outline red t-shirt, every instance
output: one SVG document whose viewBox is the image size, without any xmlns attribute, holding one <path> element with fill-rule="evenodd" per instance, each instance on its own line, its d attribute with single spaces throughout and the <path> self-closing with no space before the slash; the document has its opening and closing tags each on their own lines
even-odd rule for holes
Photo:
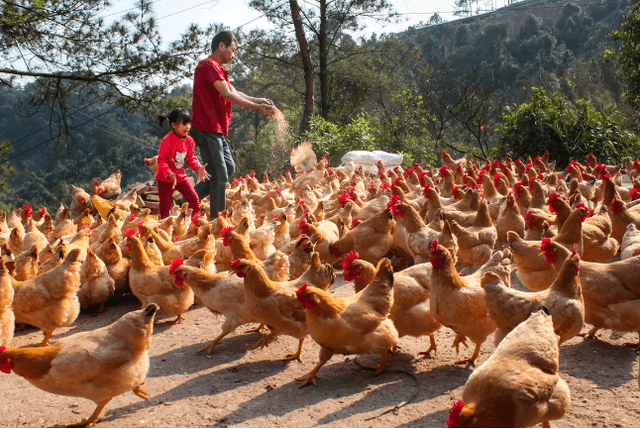
<svg viewBox="0 0 640 429">
<path fill-rule="evenodd" d="M 192 109 L 192 126 L 200 131 L 220 133 L 227 137 L 232 111 L 232 104 L 224 99 L 222 95 L 214 88 L 214 81 L 225 80 L 231 88 L 231 85 L 228 77 L 228 73 L 216 59 L 210 56 L 206 59 L 201 61 L 196 68 L 194 78 Z"/>
<path fill-rule="evenodd" d="M 188 179 L 187 173 L 184 168 L 185 164 L 189 166 L 193 171 L 197 171 L 201 165 L 195 155 L 195 144 L 193 139 L 189 136 L 181 138 L 171 130 L 161 141 L 158 156 L 158 168 L 155 175 L 156 180 L 167 182 L 172 182 L 166 176 L 172 172 L 175 173 L 177 182 L 182 182 Z"/>
</svg>

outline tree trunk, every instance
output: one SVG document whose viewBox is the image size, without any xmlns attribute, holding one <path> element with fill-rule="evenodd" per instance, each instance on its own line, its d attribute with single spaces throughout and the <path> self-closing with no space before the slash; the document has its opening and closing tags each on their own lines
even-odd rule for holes
<svg viewBox="0 0 640 429">
<path fill-rule="evenodd" d="M 289 0 L 291 12 L 293 20 L 295 32 L 298 43 L 303 64 L 303 68 L 305 76 L 305 104 L 300 126 L 300 135 L 309 129 L 311 117 L 314 110 L 314 77 L 309 48 L 304 32 L 302 21 L 300 15 L 300 9 L 297 0 Z"/>
<path fill-rule="evenodd" d="M 321 101 L 321 115 L 325 120 L 329 120 L 329 102 L 328 79 L 328 73 L 327 54 L 328 50 L 327 43 L 327 0 L 320 0 L 320 21 L 319 44 L 320 83 Z"/>
</svg>

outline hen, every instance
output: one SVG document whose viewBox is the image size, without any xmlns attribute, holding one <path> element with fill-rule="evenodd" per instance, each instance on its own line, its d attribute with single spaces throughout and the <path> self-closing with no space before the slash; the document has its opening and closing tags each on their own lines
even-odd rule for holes
<svg viewBox="0 0 640 429">
<path fill-rule="evenodd" d="M 432 316 L 429 304 L 429 300 L 431 292 L 431 263 L 425 262 L 408 268 L 393 274 L 393 305 L 388 316 L 393 322 L 398 332 L 398 337 L 409 336 L 417 337 L 428 335 L 430 339 L 430 345 L 429 349 L 419 354 L 428 354 L 437 349 L 437 341 L 434 334 L 441 326 Z M 366 261 L 359 259 L 357 252 L 349 252 L 343 264 L 345 280 L 354 281 L 355 292 L 357 293 L 371 283 L 376 273 L 376 267 Z"/>
<path fill-rule="evenodd" d="M 519 324 L 528 318 L 531 312 L 543 306 L 547 307 L 552 316 L 555 332 L 560 338 L 560 343 L 567 341 L 580 333 L 584 319 L 584 303 L 580 281 L 578 273 L 580 269 L 580 256 L 575 252 L 571 257 L 566 259 L 557 277 L 548 289 L 538 292 L 524 292 L 509 288 L 493 273 L 489 272 L 484 275 L 481 284 L 486 293 L 485 303 L 490 315 L 496 323 L 497 327 L 494 337 L 496 345 L 512 330 Z M 544 239 L 542 244 L 550 242 L 550 239 Z"/>
<path fill-rule="evenodd" d="M 111 325 L 93 331 L 78 333 L 62 339 L 50 346 L 38 348 L 6 349 L 0 346 L 0 367 L 10 372 L 11 370 L 37 387 L 48 392 L 61 395 L 86 398 L 98 404 L 93 413 L 73 427 L 91 427 L 98 422 L 101 412 L 111 399 L 130 390 L 136 395 L 147 401 L 150 396 L 142 389 L 149 367 L 148 351 L 152 337 L 153 322 L 158 306 L 150 303 L 146 308 L 126 314 Z"/>
<path fill-rule="evenodd" d="M 296 292 L 297 298 L 305 310 L 309 332 L 316 343 L 320 344 L 319 361 L 308 374 L 297 380 L 303 381 L 300 388 L 318 381 L 317 371 L 335 354 L 358 354 L 375 353 L 380 354 L 380 364 L 377 368 L 376 375 L 382 372 L 388 367 L 387 352 L 394 348 L 398 340 L 398 332 L 388 316 L 393 304 L 393 269 L 389 260 L 385 258 L 379 262 L 374 279 L 360 294 L 339 300 L 323 290 L 303 284 Z"/>
<path fill-rule="evenodd" d="M 497 239 L 497 232 L 490 217 L 486 200 L 482 200 L 475 219 L 473 223 L 470 227 L 466 228 L 460 225 L 454 220 L 450 221 L 451 225 L 459 246 L 457 257 L 459 262 L 463 263 L 471 274 L 473 265 L 482 265 L 488 261 L 491 255 Z"/>
<path fill-rule="evenodd" d="M 3 259 L 0 258 L 0 346 L 8 346 L 12 340 L 14 335 L 15 319 L 14 312 L 12 308 L 12 304 L 14 295 L 14 290 L 12 280 L 8 270 L 4 263 Z"/>
<path fill-rule="evenodd" d="M 606 328 L 621 332 L 636 332 L 640 335 L 640 285 L 637 280 L 637 273 L 640 268 L 640 257 L 637 256 L 626 260 L 609 263 L 601 263 L 582 261 L 580 265 L 580 281 L 582 286 L 585 310 L 585 322 L 594 326 L 589 332 L 587 336 L 593 338 L 598 329 Z M 545 246 L 544 253 L 547 260 L 553 264 L 554 269 L 559 271 L 565 259 L 569 257 L 571 253 L 568 249 L 551 241 Z M 640 343 L 635 347 L 640 347 Z"/>
<path fill-rule="evenodd" d="M 347 253 L 351 251 L 357 251 L 361 258 L 373 264 L 377 264 L 380 259 L 390 250 L 393 243 L 393 231 L 395 224 L 390 208 L 386 208 L 367 220 L 361 223 L 356 227 L 349 231 L 341 238 L 330 246 L 330 250 L 332 254 L 336 259 L 333 263 L 334 266 L 339 266 Z"/>
<path fill-rule="evenodd" d="M 153 303 L 158 304 L 160 312 L 170 315 L 177 314 L 176 318 L 166 323 L 181 323 L 184 319 L 183 313 L 194 303 L 194 293 L 188 286 L 180 287 L 175 284 L 172 273 L 174 266 L 158 266 L 151 263 L 145 251 L 139 238 L 134 235 L 127 238 L 131 251 L 132 264 L 129 273 L 129 282 L 132 293 L 139 299 L 143 306 Z"/>
<path fill-rule="evenodd" d="M 114 295 L 115 289 L 115 281 L 110 277 L 105 263 L 90 249 L 87 252 L 87 256 L 81 267 L 80 280 L 81 283 L 78 292 L 78 297 L 82 309 L 86 308 L 92 305 L 99 305 L 99 312 L 103 311 L 105 302 Z"/>
<path fill-rule="evenodd" d="M 475 364 L 479 356 L 481 345 L 496 328 L 495 322 L 490 317 L 485 305 L 485 292 L 477 282 L 464 282 L 456 270 L 451 253 L 441 245 L 435 239 L 431 246 L 431 255 L 430 260 L 432 267 L 430 306 L 432 314 L 437 321 L 453 330 L 457 335 L 453 345 L 457 348 L 459 342 L 468 337 L 477 345 L 472 355 L 455 363 L 464 363 Z"/>
<path fill-rule="evenodd" d="M 304 310 L 296 299 L 295 290 L 287 286 L 282 286 L 270 279 L 260 265 L 254 261 L 246 259 L 238 259 L 232 263 L 232 270 L 240 277 L 244 278 L 244 284 L 247 307 L 251 313 L 257 317 L 260 322 L 269 328 L 270 332 L 262 338 L 256 347 L 264 347 L 274 338 L 280 335 L 288 335 L 298 339 L 298 348 L 296 354 L 288 354 L 285 359 L 289 360 L 296 359 L 301 361 L 304 340 L 309 332 L 306 324 Z"/>
<path fill-rule="evenodd" d="M 46 346 L 56 328 L 67 326 L 74 322 L 79 314 L 80 308 L 77 294 L 80 284 L 80 271 L 81 263 L 78 259 L 81 251 L 73 248 L 67 255 L 62 263 L 56 267 L 31 279 L 21 282 L 14 281 L 15 293 L 13 303 L 16 323 L 27 323 L 43 330 L 44 336 L 41 346 Z"/>
<path fill-rule="evenodd" d="M 447 423 L 449 427 L 530 427 L 542 423 L 542 427 L 549 427 L 549 420 L 560 419 L 568 409 L 571 401 L 569 386 L 559 375 L 559 350 L 557 337 L 554 332 L 552 319 L 543 310 L 534 313 L 507 335 L 496 349 L 493 355 L 470 375 L 464 387 L 463 402 L 455 403 Z"/>
<path fill-rule="evenodd" d="M 120 170 L 118 170 L 111 175 L 101 183 L 97 178 L 92 182 L 91 187 L 92 195 L 96 195 L 96 194 L 105 199 L 111 200 L 117 198 L 121 193 L 121 189 L 120 185 L 121 181 L 121 174 Z"/>
</svg>

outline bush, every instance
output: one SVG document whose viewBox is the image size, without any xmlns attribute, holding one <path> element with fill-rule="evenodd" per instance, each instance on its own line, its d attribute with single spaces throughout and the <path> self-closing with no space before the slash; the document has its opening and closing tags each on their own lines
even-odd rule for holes
<svg viewBox="0 0 640 429">
<path fill-rule="evenodd" d="M 584 160 L 589 153 L 593 153 L 601 163 L 619 163 L 624 157 L 637 154 L 640 144 L 638 137 L 630 131 L 629 125 L 615 105 L 596 111 L 587 100 L 582 99 L 572 102 L 558 92 L 548 95 L 544 89 L 532 87 L 530 103 L 524 103 L 503 115 L 501 124 L 496 127 L 496 133 L 498 137 L 497 157 L 511 156 L 525 158 L 542 154 L 546 150 L 550 150 L 550 158 L 557 160 L 559 168 L 563 168 L 573 159 Z"/>
</svg>

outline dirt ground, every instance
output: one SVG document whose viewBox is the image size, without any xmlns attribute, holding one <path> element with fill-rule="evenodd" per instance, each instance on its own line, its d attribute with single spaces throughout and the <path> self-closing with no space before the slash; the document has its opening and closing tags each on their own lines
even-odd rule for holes
<svg viewBox="0 0 640 429">
<path fill-rule="evenodd" d="M 436 333 L 439 343 L 436 356 L 424 358 L 417 353 L 428 348 L 428 338 L 401 338 L 399 353 L 390 356 L 390 370 L 378 376 L 362 366 L 378 364 L 378 356 L 335 356 L 319 372 L 319 385 L 300 388 L 295 378 L 307 373 L 316 363 L 319 348 L 310 337 L 305 341 L 303 363 L 280 361 L 287 353 L 295 351 L 297 340 L 284 336 L 262 350 L 251 350 L 260 334 L 244 332 L 252 326 L 245 325 L 221 342 L 210 356 L 195 353 L 219 333 L 223 317 L 214 315 L 199 304 L 186 313 L 186 319 L 181 325 L 156 325 L 150 352 L 151 365 L 145 386 L 151 397 L 147 403 L 130 392 L 115 398 L 107 405 L 98 427 L 445 427 L 448 413 L 454 400 L 460 399 L 464 385 L 473 368 L 454 364 L 456 350 L 449 347 L 455 334 L 445 327 Z M 572 339 L 561 347 L 561 372 L 571 389 L 572 401 L 570 409 L 561 420 L 551 422 L 554 427 L 638 427 L 640 423 L 640 392 L 637 381 L 638 355 L 623 343 L 638 341 L 637 334 L 620 335 L 609 331 L 600 331 L 598 340 Z M 0 374 L 3 387 L 0 391 L 0 427 L 55 427 L 74 423 L 91 414 L 95 405 L 86 399 L 59 396 L 41 391 L 19 376 Z M 101 314 L 83 313 L 71 327 L 56 331 L 54 339 L 104 326 L 137 307 L 137 303 L 130 300 L 113 303 Z M 35 346 L 42 340 L 42 332 L 31 328 L 17 332 L 11 347 Z M 331 290 L 338 296 L 351 295 L 352 289 L 343 282 L 341 272 Z M 482 347 L 481 363 L 495 350 L 491 336 Z M 460 353 L 470 354 L 473 350 L 462 347 Z"/>
</svg>

